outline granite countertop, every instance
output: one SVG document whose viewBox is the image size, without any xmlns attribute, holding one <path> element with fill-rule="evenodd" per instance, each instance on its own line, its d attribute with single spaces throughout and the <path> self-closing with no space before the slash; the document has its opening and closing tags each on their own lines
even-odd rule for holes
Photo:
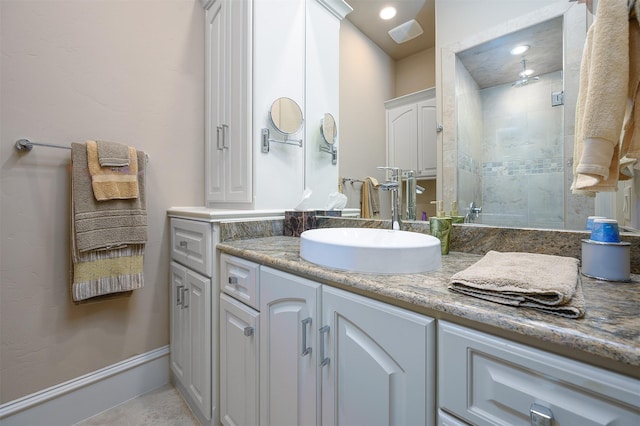
<svg viewBox="0 0 640 426">
<path fill-rule="evenodd" d="M 525 308 L 510 307 L 450 292 L 447 287 L 450 276 L 478 261 L 482 255 L 456 252 L 443 256 L 443 266 L 439 271 L 430 273 L 386 275 L 382 274 L 346 273 L 316 265 L 299 258 L 299 237 L 272 236 L 222 242 L 217 246 L 220 251 L 364 295 L 436 318 L 455 322 L 488 332 L 640 379 L 640 275 L 632 274 L 632 281 L 627 283 L 599 281 L 582 276 L 583 289 L 586 305 L 586 315 L 580 319 L 569 319 Z"/>
</svg>

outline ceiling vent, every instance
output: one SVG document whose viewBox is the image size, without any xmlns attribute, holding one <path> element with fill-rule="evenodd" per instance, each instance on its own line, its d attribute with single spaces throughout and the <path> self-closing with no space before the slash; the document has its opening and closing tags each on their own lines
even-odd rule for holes
<svg viewBox="0 0 640 426">
<path fill-rule="evenodd" d="M 412 19 L 390 30 L 388 33 L 393 40 L 398 44 L 406 42 L 423 34 L 423 29 L 420 25 L 416 20 Z"/>
</svg>

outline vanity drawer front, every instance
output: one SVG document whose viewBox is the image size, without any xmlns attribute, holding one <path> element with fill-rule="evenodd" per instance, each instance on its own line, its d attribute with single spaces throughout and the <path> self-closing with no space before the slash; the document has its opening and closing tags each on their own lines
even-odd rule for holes
<svg viewBox="0 0 640 426">
<path fill-rule="evenodd" d="M 532 410 L 544 411 L 549 410 L 553 420 L 550 424 L 557 425 L 640 425 L 640 380 L 634 379 L 503 339 L 445 322 L 440 322 L 438 340 L 438 391 L 440 408 L 454 414 L 468 422 L 479 425 L 532 425 Z"/>
<path fill-rule="evenodd" d="M 207 222 L 202 222 L 175 218 L 171 218 L 171 255 L 174 260 L 188 267 L 209 277 L 212 277 L 213 263 L 213 249 L 211 224 Z"/>
<path fill-rule="evenodd" d="M 238 300 L 259 311 L 259 281 L 258 274 L 259 264 L 226 254 L 222 253 L 220 259 L 220 280 L 221 290 Z"/>
</svg>

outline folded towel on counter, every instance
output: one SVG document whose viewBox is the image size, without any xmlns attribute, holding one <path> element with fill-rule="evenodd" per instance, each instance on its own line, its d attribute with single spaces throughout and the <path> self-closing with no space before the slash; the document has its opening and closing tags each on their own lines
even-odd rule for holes
<svg viewBox="0 0 640 426">
<path fill-rule="evenodd" d="M 581 65 L 580 84 L 576 109 L 576 134 L 574 144 L 574 177 L 572 188 L 574 193 L 591 193 L 603 191 L 615 191 L 617 187 L 619 160 L 621 156 L 619 143 L 627 102 L 627 95 L 629 79 L 629 24 L 627 0 L 599 0 L 598 5 L 597 18 L 588 31 Z"/>
<path fill-rule="evenodd" d="M 378 219 L 380 215 L 379 183 L 374 177 L 366 177 L 363 181 L 361 188 L 361 218 L 371 218 Z"/>
<path fill-rule="evenodd" d="M 138 187 L 139 197 L 134 199 L 118 199 L 103 201 L 97 201 L 93 193 L 90 174 L 88 169 L 87 144 L 72 143 L 72 196 L 73 200 L 72 217 L 75 229 L 75 242 L 79 252 L 116 247 L 131 244 L 144 244 L 147 240 L 147 221 L 145 183 L 145 175 L 146 157 L 143 151 L 137 151 Z"/>
<path fill-rule="evenodd" d="M 129 165 L 125 167 L 101 167 L 99 161 L 97 143 L 94 141 L 87 141 L 86 145 L 89 171 L 94 195 L 96 199 L 100 201 L 118 199 L 130 199 L 139 197 L 137 172 L 138 171 L 137 156 L 135 148 L 129 147 L 127 149 L 129 153 Z"/>
<path fill-rule="evenodd" d="M 584 314 L 585 306 L 578 267 L 578 260 L 574 258 L 532 253 L 500 252 L 490 251 L 480 260 L 466 269 L 453 275 L 450 280 L 449 289 L 456 292 L 507 305 L 527 307 L 570 318 L 581 318 Z"/>
<path fill-rule="evenodd" d="M 129 166 L 130 162 L 130 148 L 126 145 L 118 143 L 105 141 L 96 141 L 98 157 L 99 163 L 101 167 L 122 167 Z"/>
</svg>

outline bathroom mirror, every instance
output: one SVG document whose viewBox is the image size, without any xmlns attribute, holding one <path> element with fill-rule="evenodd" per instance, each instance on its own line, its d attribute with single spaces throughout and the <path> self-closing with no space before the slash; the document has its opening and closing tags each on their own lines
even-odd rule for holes
<svg viewBox="0 0 640 426">
<path fill-rule="evenodd" d="M 445 203 L 457 200 L 463 214 L 472 203 L 483 209 L 477 223 L 505 226 L 562 229 L 584 229 L 587 216 L 595 214 L 593 198 L 571 194 L 573 143 L 576 101 L 579 83 L 579 67 L 587 28 L 585 4 L 559 2 L 510 21 L 505 25 L 494 27 L 442 49 L 443 157 L 454 161 L 442 164 L 443 188 Z M 524 54 L 512 55 L 509 51 L 518 44 L 531 46 Z M 524 58 L 526 68 L 535 72 L 524 85 L 522 76 Z"/>
<path fill-rule="evenodd" d="M 272 124 L 276 130 L 283 134 L 288 135 L 295 134 L 301 129 L 303 121 L 303 115 L 300 106 L 293 100 L 287 97 L 282 97 L 277 99 L 273 102 L 269 111 L 269 116 Z"/>
<path fill-rule="evenodd" d="M 337 128 L 335 120 L 332 114 L 328 113 L 325 113 L 323 119 L 321 119 L 321 124 L 320 128 L 321 134 L 325 143 L 329 145 L 334 145 L 337 134 Z"/>
</svg>

